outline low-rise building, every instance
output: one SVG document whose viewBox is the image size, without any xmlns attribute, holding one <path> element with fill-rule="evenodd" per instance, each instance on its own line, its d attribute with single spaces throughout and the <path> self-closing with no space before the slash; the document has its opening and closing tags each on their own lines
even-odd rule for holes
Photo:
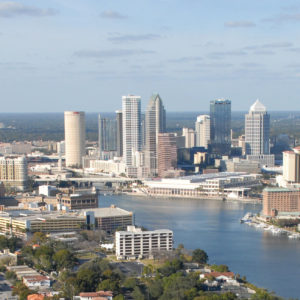
<svg viewBox="0 0 300 300">
<path fill-rule="evenodd" d="M 49 288 L 51 285 L 51 281 L 49 277 L 41 275 L 33 275 L 31 276 L 23 276 L 23 282 L 27 287 L 31 289 L 40 288 L 45 288 L 43 287 Z"/>
<path fill-rule="evenodd" d="M 74 295 L 73 300 L 111 300 L 113 299 L 113 295 L 112 291 L 99 291 L 97 292 L 84 292 L 79 294 L 79 296 L 75 296 Z"/>
<path fill-rule="evenodd" d="M 88 193 L 82 194 L 84 193 L 72 194 L 62 194 L 60 193 L 56 195 L 57 203 L 69 208 L 71 210 L 81 209 L 96 208 L 98 207 L 98 195 L 95 191 L 94 193 Z"/>
<path fill-rule="evenodd" d="M 95 228 L 109 232 L 114 232 L 118 229 L 122 229 L 124 230 L 129 226 L 134 224 L 134 215 L 133 213 L 117 207 L 114 204 L 109 207 L 105 208 L 98 208 L 94 209 L 82 210 L 83 214 L 85 215 L 87 220 L 87 224 L 95 225 Z"/>
<path fill-rule="evenodd" d="M 300 216 L 300 189 L 284 188 L 265 188 L 263 192 L 263 216 L 271 216 L 273 217 L 279 215 L 289 215 Z"/>
<path fill-rule="evenodd" d="M 171 251 L 173 248 L 173 233 L 171 230 L 165 229 L 150 231 L 142 231 L 141 228 L 137 228 L 134 226 L 128 226 L 126 231 L 117 231 L 115 234 L 115 239 L 116 255 L 118 259 L 135 259 L 141 257 L 148 257 L 159 251 Z"/>
<path fill-rule="evenodd" d="M 148 194 L 155 196 L 162 195 L 176 197 L 176 196 L 197 197 L 205 195 L 212 196 L 223 196 L 233 192 L 238 188 L 243 192 L 243 188 L 247 189 L 250 187 L 255 186 L 260 184 L 261 175 L 255 174 L 248 174 L 240 172 L 222 172 L 218 173 L 206 174 L 180 177 L 181 178 L 154 180 L 148 180 L 144 181 Z"/>
</svg>

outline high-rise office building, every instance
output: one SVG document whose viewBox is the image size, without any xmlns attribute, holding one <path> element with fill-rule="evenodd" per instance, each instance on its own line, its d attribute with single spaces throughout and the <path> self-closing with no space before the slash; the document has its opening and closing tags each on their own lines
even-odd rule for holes
<svg viewBox="0 0 300 300">
<path fill-rule="evenodd" d="M 99 143 L 99 147 L 100 159 L 105 159 L 104 154 L 105 152 L 109 152 L 116 151 L 117 149 L 117 121 L 114 119 L 102 118 L 100 114 L 98 116 L 98 126 L 99 134 L 98 132 Z"/>
<path fill-rule="evenodd" d="M 124 161 L 127 166 L 132 166 L 133 162 L 132 158 L 135 151 L 141 151 L 141 144 L 142 146 L 141 139 L 141 96 L 127 95 L 129 96 L 123 96 L 122 99 L 123 124 L 123 155 Z"/>
<path fill-rule="evenodd" d="M 174 170 L 177 166 L 177 151 L 176 138 L 175 134 L 169 133 L 159 133 L 158 136 L 158 176 L 163 177 L 165 172 L 169 171 L 170 170 Z"/>
<path fill-rule="evenodd" d="M 197 117 L 197 121 L 195 122 L 196 142 L 196 146 L 199 147 L 203 147 L 207 149 L 210 141 L 210 116 L 206 115 L 200 115 Z"/>
<path fill-rule="evenodd" d="M 249 113 L 245 115 L 245 140 L 247 159 L 252 160 L 259 161 L 263 165 L 274 166 L 274 155 L 270 155 L 270 144 L 269 140 L 270 136 L 270 116 L 267 112 L 266 108 L 259 100 L 255 100 L 257 101 L 250 107 Z"/>
<path fill-rule="evenodd" d="M 82 159 L 85 154 L 85 112 L 69 111 L 65 111 L 64 114 L 65 141 L 65 147 L 66 167 L 82 167 Z"/>
<path fill-rule="evenodd" d="M 123 131 L 122 110 L 117 110 L 116 113 L 117 131 L 117 155 L 118 157 L 122 157 L 123 155 Z"/>
<path fill-rule="evenodd" d="M 154 94 L 151 98 L 148 105 L 146 113 L 146 156 L 146 165 L 149 169 L 152 176 L 158 173 L 157 166 L 157 156 L 158 138 L 158 134 L 166 132 L 166 114 L 164 106 L 160 97 L 158 94 Z"/>
<path fill-rule="evenodd" d="M 211 150 L 213 153 L 222 155 L 229 154 L 231 146 L 231 100 L 217 99 L 219 100 L 212 100 L 210 103 L 210 130 Z"/>
<path fill-rule="evenodd" d="M 193 129 L 187 128 L 183 128 L 182 131 L 182 136 L 184 136 L 185 140 L 185 148 L 190 148 L 195 147 L 195 131 Z"/>
</svg>

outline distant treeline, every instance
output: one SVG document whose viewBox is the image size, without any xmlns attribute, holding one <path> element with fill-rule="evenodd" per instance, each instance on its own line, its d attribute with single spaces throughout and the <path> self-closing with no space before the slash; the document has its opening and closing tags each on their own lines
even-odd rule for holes
<svg viewBox="0 0 300 300">
<path fill-rule="evenodd" d="M 2 113 L 0 116 L 0 123 L 3 123 L 4 127 L 0 129 L 0 142 L 43 140 L 52 140 L 59 141 L 64 139 L 64 118 L 63 113 Z M 300 112 L 271 112 L 271 137 L 273 138 L 281 134 L 286 134 L 295 139 L 300 141 Z M 181 132 L 182 127 L 194 128 L 197 115 L 202 114 L 208 114 L 208 112 L 169 112 L 167 115 L 167 130 L 170 132 Z M 98 139 L 98 113 L 86 113 L 86 135 L 88 140 L 95 141 Z M 246 112 L 232 112 L 232 127 L 234 134 L 234 138 L 244 133 L 244 116 Z M 115 118 L 115 113 L 101 113 L 102 117 Z"/>
</svg>

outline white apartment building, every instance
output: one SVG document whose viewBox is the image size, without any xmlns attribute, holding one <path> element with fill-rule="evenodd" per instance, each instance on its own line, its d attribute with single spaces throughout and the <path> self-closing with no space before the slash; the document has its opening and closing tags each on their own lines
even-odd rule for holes
<svg viewBox="0 0 300 300">
<path fill-rule="evenodd" d="M 85 154 L 85 112 L 69 111 L 65 111 L 64 114 L 65 138 L 65 149 L 66 167 L 82 167 L 82 159 Z"/>
<path fill-rule="evenodd" d="M 141 137 L 141 97 L 139 96 L 128 95 L 122 97 L 122 108 L 123 116 L 122 114 L 123 128 L 123 157 L 124 161 L 127 166 L 133 166 L 132 156 L 133 148 L 136 151 L 141 151 L 142 144 Z"/>
<path fill-rule="evenodd" d="M 195 122 L 196 142 L 196 146 L 201 147 L 205 147 L 207 150 L 210 139 L 210 116 L 208 115 L 200 115 L 197 117 L 197 121 Z"/>
<path fill-rule="evenodd" d="M 245 139 L 247 159 L 255 161 L 259 161 L 263 165 L 274 166 L 274 155 L 270 155 L 270 120 L 270 116 L 267 112 L 266 108 L 259 100 L 255 100 L 257 101 L 250 107 L 249 113 L 245 115 Z"/>
<path fill-rule="evenodd" d="M 116 253 L 117 259 L 135 259 L 141 257 L 148 257 L 158 251 L 171 251 L 173 248 L 173 233 L 171 230 L 165 229 L 150 231 L 142 231 L 141 228 L 137 228 L 134 226 L 128 226 L 126 231 L 117 231 L 115 234 L 115 241 Z"/>
<path fill-rule="evenodd" d="M 11 156 L 13 157 L 0 157 L 0 179 L 6 187 L 12 187 L 16 189 L 21 191 L 25 189 L 28 178 L 27 163 L 26 158 L 24 157 L 15 157 Z"/>
<path fill-rule="evenodd" d="M 182 136 L 186 137 L 185 138 L 185 148 L 190 148 L 195 147 L 195 131 L 193 129 L 187 128 L 183 128 L 182 131 Z"/>
</svg>

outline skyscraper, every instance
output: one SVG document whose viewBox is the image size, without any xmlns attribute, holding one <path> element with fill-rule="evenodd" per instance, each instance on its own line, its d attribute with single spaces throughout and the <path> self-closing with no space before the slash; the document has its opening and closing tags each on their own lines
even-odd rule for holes
<svg viewBox="0 0 300 300">
<path fill-rule="evenodd" d="M 199 147 L 205 147 L 207 150 L 210 139 L 210 116 L 206 115 L 200 115 L 197 117 L 197 121 L 195 122 L 196 140 L 196 146 Z"/>
<path fill-rule="evenodd" d="M 185 140 L 185 148 L 190 148 L 195 147 L 195 131 L 193 129 L 189 128 L 183 128 L 182 131 L 182 136 L 184 136 Z"/>
<path fill-rule="evenodd" d="M 65 148 L 66 166 L 73 167 L 82 167 L 82 159 L 85 153 L 85 112 L 69 111 L 65 111 L 64 114 L 65 139 Z"/>
<path fill-rule="evenodd" d="M 159 133 L 158 136 L 158 176 L 163 177 L 165 172 L 169 171 L 170 170 L 174 170 L 177 166 L 177 151 L 176 138 L 175 134 L 171 133 Z"/>
<path fill-rule="evenodd" d="M 245 136 L 246 152 L 248 160 L 252 160 L 259 161 L 263 165 L 265 164 L 270 166 L 274 165 L 274 156 L 270 154 L 270 144 L 269 140 L 270 130 L 270 115 L 267 113 L 266 108 L 259 100 L 255 100 L 257 101 L 250 107 L 249 113 L 245 115 Z"/>
<path fill-rule="evenodd" d="M 229 100 L 220 99 L 216 100 L 212 100 L 210 103 L 210 127 L 211 145 L 211 149 L 213 153 L 221 155 L 229 154 L 231 146 L 231 101 Z"/>
<path fill-rule="evenodd" d="M 161 99 L 159 94 L 154 94 L 150 99 L 147 109 L 146 114 L 146 156 L 146 166 L 149 168 L 151 175 L 157 174 L 157 156 L 158 138 L 158 134 L 166 131 L 166 113 Z"/>
<path fill-rule="evenodd" d="M 117 155 L 118 157 L 122 157 L 123 155 L 123 131 L 122 114 L 122 110 L 117 110 L 116 112 L 117 130 Z"/>
<path fill-rule="evenodd" d="M 106 118 L 102 118 L 100 114 L 98 116 L 98 131 L 99 145 L 100 159 L 104 159 L 104 152 L 109 152 L 118 150 L 117 149 L 117 121 L 115 120 L 110 119 Z"/>
<path fill-rule="evenodd" d="M 141 151 L 141 96 L 127 95 L 129 96 L 122 96 L 123 125 L 123 155 L 124 161 L 127 166 L 132 166 L 133 161 L 132 156 L 135 151 Z"/>
</svg>

